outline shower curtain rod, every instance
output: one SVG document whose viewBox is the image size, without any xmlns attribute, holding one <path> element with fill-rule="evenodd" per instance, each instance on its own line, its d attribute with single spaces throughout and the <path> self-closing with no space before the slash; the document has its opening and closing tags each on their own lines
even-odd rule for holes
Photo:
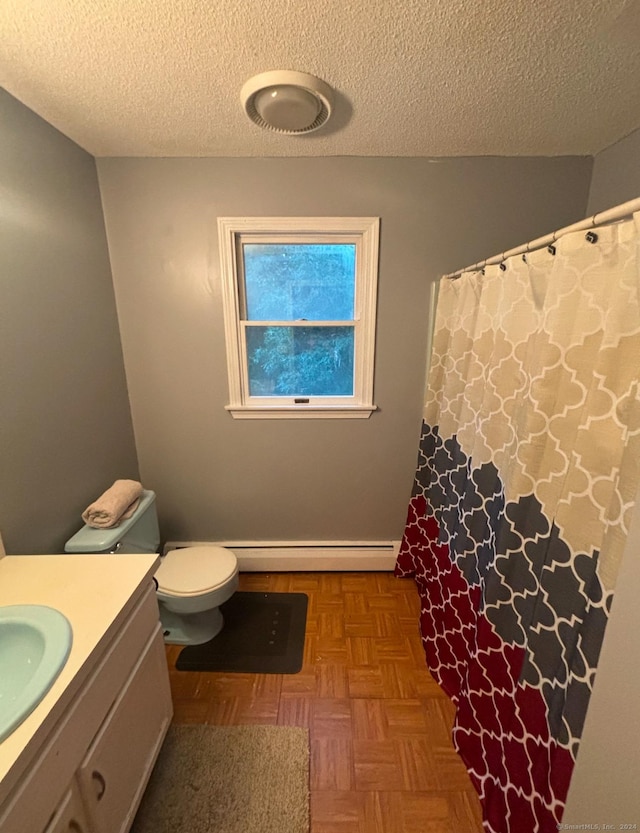
<svg viewBox="0 0 640 833">
<path fill-rule="evenodd" d="M 640 197 L 604 211 L 597 213 L 590 217 L 542 237 L 475 264 L 448 274 L 442 277 L 450 279 L 456 279 L 465 272 L 480 269 L 486 266 L 501 263 L 509 257 L 519 254 L 523 254 L 552 244 L 561 237 L 571 232 L 587 230 L 606 223 L 622 219 L 640 210 Z"/>
</svg>

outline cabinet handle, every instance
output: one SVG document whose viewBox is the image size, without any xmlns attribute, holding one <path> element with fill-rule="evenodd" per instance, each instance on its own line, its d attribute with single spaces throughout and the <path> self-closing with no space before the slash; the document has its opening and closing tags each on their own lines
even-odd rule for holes
<svg viewBox="0 0 640 833">
<path fill-rule="evenodd" d="M 106 782 L 104 776 L 98 771 L 94 770 L 91 776 L 94 782 L 97 786 L 96 795 L 96 800 L 100 801 L 104 795 L 106 790 Z"/>
</svg>

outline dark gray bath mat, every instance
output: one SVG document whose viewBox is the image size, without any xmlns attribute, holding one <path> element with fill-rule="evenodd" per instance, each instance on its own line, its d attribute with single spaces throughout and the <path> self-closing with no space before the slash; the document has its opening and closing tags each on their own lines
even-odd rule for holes
<svg viewBox="0 0 640 833">
<path fill-rule="evenodd" d="M 220 671 L 225 672 L 295 674 L 302 668 L 308 598 L 305 593 L 262 593 L 238 591 L 221 608 L 224 620 L 223 630 L 215 638 L 204 644 L 186 647 L 179 653 L 175 669 L 182 671 Z"/>
</svg>

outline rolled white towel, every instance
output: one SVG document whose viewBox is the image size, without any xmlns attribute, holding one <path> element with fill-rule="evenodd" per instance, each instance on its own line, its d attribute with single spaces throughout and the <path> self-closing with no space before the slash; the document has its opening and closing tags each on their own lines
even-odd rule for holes
<svg viewBox="0 0 640 833">
<path fill-rule="evenodd" d="M 110 528 L 118 526 L 121 520 L 131 517 L 138 505 L 143 489 L 141 483 L 131 480 L 122 479 L 117 481 L 95 501 L 86 508 L 82 514 L 83 521 L 89 526 L 95 528 Z"/>
</svg>

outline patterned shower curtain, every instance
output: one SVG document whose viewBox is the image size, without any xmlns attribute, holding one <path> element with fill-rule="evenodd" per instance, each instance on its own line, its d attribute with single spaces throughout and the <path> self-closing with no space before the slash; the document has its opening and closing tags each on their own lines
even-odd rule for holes
<svg viewBox="0 0 640 833">
<path fill-rule="evenodd" d="M 425 411 L 415 482 L 396 574 L 415 577 L 422 601 L 420 625 L 429 669 L 457 706 L 453 738 L 483 804 L 485 830 L 498 833 L 555 833 L 561 817 L 586 715 L 640 475 L 640 213 L 625 221 L 596 229 L 595 240 L 579 231 L 559 238 L 555 251 L 544 249 L 509 259 L 503 272 L 498 265 L 441 282 Z"/>
</svg>

